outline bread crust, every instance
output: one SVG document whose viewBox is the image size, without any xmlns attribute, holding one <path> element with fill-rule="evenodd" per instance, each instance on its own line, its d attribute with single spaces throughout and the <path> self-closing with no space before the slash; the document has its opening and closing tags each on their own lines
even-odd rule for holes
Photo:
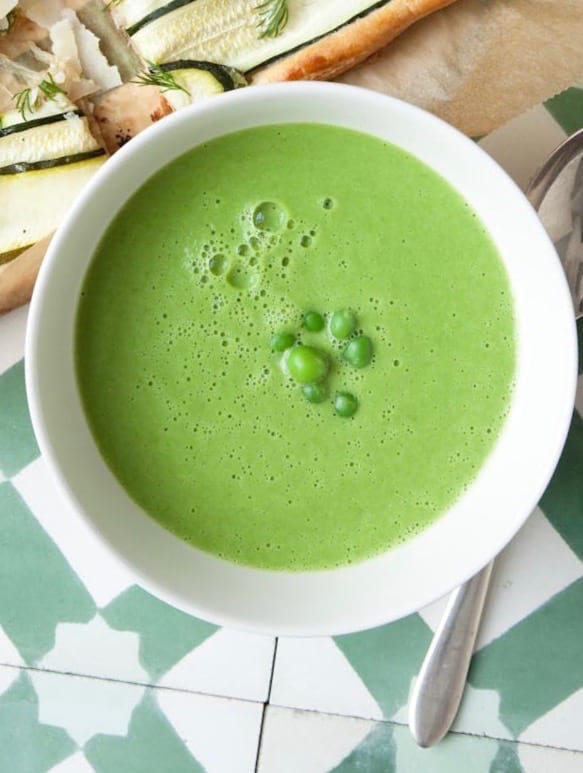
<svg viewBox="0 0 583 773">
<path fill-rule="evenodd" d="M 35 282 L 43 259 L 53 234 L 45 237 L 35 244 L 24 251 L 20 255 L 9 262 L 0 266 L 0 314 L 3 314 L 29 302 L 31 298 Z"/>
<path fill-rule="evenodd" d="M 251 80 L 253 84 L 298 80 L 331 79 L 348 70 L 367 59 L 390 42 L 415 22 L 451 4 L 457 0 L 389 0 L 386 4 L 351 23 L 290 55 L 285 55 L 273 64 L 261 67 L 252 73 Z"/>
</svg>

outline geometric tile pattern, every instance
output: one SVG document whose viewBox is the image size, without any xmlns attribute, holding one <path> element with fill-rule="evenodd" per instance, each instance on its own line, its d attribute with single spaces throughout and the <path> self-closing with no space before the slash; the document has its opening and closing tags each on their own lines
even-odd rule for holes
<svg viewBox="0 0 583 773">
<path fill-rule="evenodd" d="M 462 707 L 451 734 L 433 750 L 419 750 L 406 727 L 408 695 L 446 600 L 392 624 L 345 637 L 276 641 L 222 629 L 174 609 L 141 589 L 124 566 L 93 541 L 90 531 L 70 513 L 51 484 L 32 433 L 25 396 L 22 361 L 26 308 L 0 319 L 0 773 L 252 773 L 328 773 L 425 772 L 572 773 L 583 770 L 583 416 L 576 410 L 560 465 L 534 514 L 497 562 L 483 626 Z M 482 141 L 523 186 L 536 159 L 567 133 L 583 125 L 583 90 L 573 88 Z M 523 143 L 508 151 L 528 123 L 531 150 Z"/>
</svg>

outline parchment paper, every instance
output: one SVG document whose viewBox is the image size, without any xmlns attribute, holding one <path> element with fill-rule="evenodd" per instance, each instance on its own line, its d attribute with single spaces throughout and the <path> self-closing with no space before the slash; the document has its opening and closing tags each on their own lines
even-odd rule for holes
<svg viewBox="0 0 583 773">
<path fill-rule="evenodd" d="M 583 80 L 583 0 L 459 0 L 455 4 L 417 23 L 372 59 L 342 76 L 337 80 L 374 89 L 406 100 L 433 112 L 472 137 L 479 137 L 489 133 L 520 113 Z"/>
</svg>

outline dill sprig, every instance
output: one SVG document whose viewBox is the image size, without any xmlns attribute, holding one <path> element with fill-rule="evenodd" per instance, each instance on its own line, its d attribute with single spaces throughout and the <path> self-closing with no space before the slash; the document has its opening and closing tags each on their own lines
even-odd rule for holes
<svg viewBox="0 0 583 773">
<path fill-rule="evenodd" d="M 51 73 L 48 73 L 46 78 L 39 82 L 36 87 L 27 87 L 14 95 L 14 100 L 16 107 L 24 122 L 27 117 L 27 113 L 32 114 L 39 105 L 41 100 L 41 94 L 48 100 L 53 100 L 60 94 L 64 94 L 63 89 L 57 85 Z"/>
<path fill-rule="evenodd" d="M 33 89 L 29 88 L 26 88 L 14 95 L 14 103 L 24 122 L 26 119 L 26 113 L 32 114 L 39 98 L 37 94 L 37 98 L 31 101 L 32 97 L 31 93 Z"/>
<path fill-rule="evenodd" d="M 264 0 L 255 7 L 257 15 L 257 28 L 258 38 L 271 38 L 276 37 L 281 34 L 287 23 L 289 14 L 287 0 Z"/>
<path fill-rule="evenodd" d="M 174 90 L 181 91 L 190 96 L 189 92 L 175 80 L 174 76 L 169 71 L 165 71 L 162 66 L 148 61 L 148 66 L 146 70 L 138 76 L 136 80 L 132 82 L 138 85 L 153 85 L 158 87 L 163 92 Z"/>
<path fill-rule="evenodd" d="M 48 73 L 46 78 L 41 81 L 38 85 L 39 91 L 49 100 L 54 100 L 56 96 L 60 94 L 64 94 L 63 89 L 57 85 L 51 73 Z"/>
</svg>

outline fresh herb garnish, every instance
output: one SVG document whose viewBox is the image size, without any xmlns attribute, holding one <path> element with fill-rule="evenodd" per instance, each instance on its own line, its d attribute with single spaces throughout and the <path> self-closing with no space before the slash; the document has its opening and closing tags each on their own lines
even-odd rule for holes
<svg viewBox="0 0 583 773">
<path fill-rule="evenodd" d="M 32 114 L 39 105 L 42 94 L 48 100 L 53 100 L 60 94 L 64 94 L 63 89 L 57 85 L 51 73 L 48 73 L 46 78 L 41 81 L 36 87 L 28 87 L 14 95 L 14 101 L 17 109 L 25 122 L 27 113 Z"/>
<path fill-rule="evenodd" d="M 26 120 L 26 112 L 31 113 L 34 111 L 34 107 L 38 101 L 38 95 L 34 102 L 31 102 L 31 88 L 26 88 L 14 95 L 14 100 L 18 111 L 21 115 L 23 120 Z"/>
<path fill-rule="evenodd" d="M 51 73 L 47 73 L 47 78 L 42 80 L 38 85 L 38 88 L 43 95 L 49 100 L 54 100 L 58 94 L 64 94 L 63 89 L 57 85 Z"/>
<path fill-rule="evenodd" d="M 257 31 L 259 39 L 279 36 L 287 24 L 289 15 L 287 0 L 262 0 L 255 8 L 258 17 L 257 26 Z"/>
<path fill-rule="evenodd" d="M 138 85 L 153 85 L 159 87 L 162 92 L 174 90 L 181 91 L 190 96 L 189 92 L 182 85 L 178 84 L 171 72 L 165 71 L 161 65 L 148 62 L 148 69 L 138 76 L 136 80 L 132 82 Z"/>
</svg>

